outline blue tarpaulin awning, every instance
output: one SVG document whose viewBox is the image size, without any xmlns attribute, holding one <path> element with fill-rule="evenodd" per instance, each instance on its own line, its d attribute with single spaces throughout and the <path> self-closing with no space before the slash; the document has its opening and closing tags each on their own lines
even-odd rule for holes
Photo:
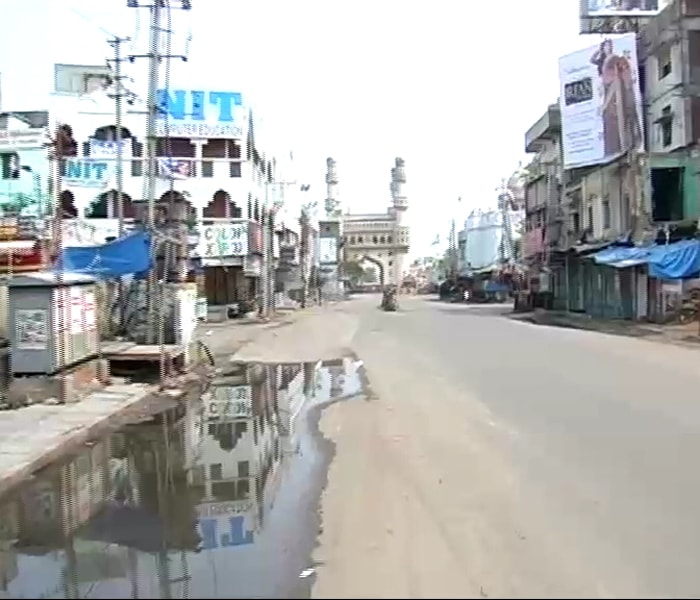
<svg viewBox="0 0 700 600">
<path fill-rule="evenodd" d="M 659 245 L 652 247 L 649 258 L 649 275 L 659 279 L 682 279 L 695 276 L 700 270 L 700 240 L 683 240 L 667 245 Z"/>
<path fill-rule="evenodd" d="M 624 268 L 648 263 L 650 276 L 660 279 L 680 279 L 692 277 L 700 271 L 700 241 L 695 239 L 683 240 L 669 244 L 665 244 L 642 247 L 627 247 L 617 246 L 608 248 L 592 256 L 597 264 L 620 268 Z"/>
<path fill-rule="evenodd" d="M 149 234 L 142 232 L 138 232 L 100 246 L 84 247 L 69 247 L 64 249 L 59 260 L 58 268 L 67 271 L 89 274 L 95 277 L 103 279 L 117 278 L 127 275 L 135 275 L 148 271 L 151 266 L 150 239 Z"/>
</svg>

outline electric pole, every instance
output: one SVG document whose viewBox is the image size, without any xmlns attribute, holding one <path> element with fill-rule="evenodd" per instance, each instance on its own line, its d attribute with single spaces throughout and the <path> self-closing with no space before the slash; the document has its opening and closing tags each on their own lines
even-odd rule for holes
<svg viewBox="0 0 700 600">
<path fill-rule="evenodd" d="M 122 125 L 123 117 L 123 100 L 125 95 L 123 90 L 122 83 L 123 78 L 121 66 L 129 58 L 123 58 L 121 52 L 122 44 L 132 39 L 128 37 L 123 38 L 116 36 L 107 42 L 114 48 L 114 55 L 110 62 L 113 63 L 114 77 L 114 92 L 109 96 L 115 100 L 115 122 L 116 130 L 115 134 L 116 154 L 116 163 L 115 167 L 116 183 L 116 197 L 118 224 L 118 235 L 120 239 L 123 235 L 124 231 L 123 173 Z"/>
<path fill-rule="evenodd" d="M 157 159 L 158 141 L 156 122 L 161 115 L 162 108 L 159 104 L 159 71 L 161 61 L 166 60 L 166 74 L 169 74 L 169 60 L 176 57 L 186 62 L 187 56 L 161 52 L 161 34 L 173 35 L 171 29 L 163 29 L 161 22 L 163 13 L 168 13 L 171 7 L 170 0 L 154 0 L 152 4 L 140 4 L 138 0 L 127 0 L 127 6 L 131 8 L 149 8 L 150 16 L 149 50 L 146 54 L 129 56 L 128 61 L 133 62 L 139 58 L 147 58 L 149 63 L 147 84 L 146 147 L 146 167 L 143 198 L 147 203 L 146 229 L 151 236 L 152 244 L 156 244 L 155 202 L 156 184 L 158 173 L 158 163 Z M 159 335 L 154 326 L 162 321 L 162 302 L 157 301 L 160 294 L 156 294 L 157 268 L 152 268 L 149 273 L 147 291 L 147 312 L 148 316 L 147 343 L 154 344 Z M 190 0 L 180 0 L 182 10 L 191 10 Z M 165 137 L 169 136 L 166 123 Z"/>
</svg>

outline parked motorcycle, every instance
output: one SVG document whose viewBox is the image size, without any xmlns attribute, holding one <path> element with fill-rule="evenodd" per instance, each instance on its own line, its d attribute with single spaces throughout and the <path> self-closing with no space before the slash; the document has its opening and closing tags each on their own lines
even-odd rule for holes
<svg viewBox="0 0 700 600">
<path fill-rule="evenodd" d="M 397 310 L 398 306 L 396 295 L 396 290 L 393 286 L 389 286 L 384 288 L 382 295 L 382 301 L 380 307 L 382 310 L 392 312 Z"/>
<path fill-rule="evenodd" d="M 700 309 L 700 290 L 694 288 L 685 299 L 683 299 L 678 315 L 679 323 L 684 324 L 698 320 L 698 312 Z"/>
</svg>

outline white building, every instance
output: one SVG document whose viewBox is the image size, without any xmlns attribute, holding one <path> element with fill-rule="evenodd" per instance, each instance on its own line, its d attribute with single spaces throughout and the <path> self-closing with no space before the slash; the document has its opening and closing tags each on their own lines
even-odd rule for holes
<svg viewBox="0 0 700 600">
<path fill-rule="evenodd" d="M 404 271 L 404 261 L 410 246 L 409 227 L 402 224 L 404 214 L 408 207 L 408 201 L 404 191 L 406 180 L 404 159 L 396 158 L 395 165 L 391 171 L 391 186 L 392 204 L 385 213 L 369 214 L 343 214 L 343 235 L 345 246 L 345 260 L 363 263 L 365 267 L 378 263 L 382 265 L 385 279 L 384 283 L 400 285 Z M 375 283 L 380 283 L 378 271 Z"/>
<path fill-rule="evenodd" d="M 205 291 L 209 304 L 228 305 L 258 296 L 262 264 L 263 242 L 261 224 L 264 211 L 280 199 L 278 191 L 272 184 L 276 177 L 276 162 L 270 150 L 270 143 L 262 144 L 251 104 L 237 91 L 195 90 L 174 84 L 158 93 L 163 115 L 156 122 L 157 177 L 155 184 L 156 220 L 175 203 L 182 204 L 186 220 L 201 237 L 196 250 L 206 274 Z M 77 65 L 56 65 L 56 90 L 51 99 L 50 118 L 53 127 L 61 125 L 69 141 L 64 146 L 61 202 L 64 216 L 81 221 L 66 229 L 71 238 L 83 236 L 83 240 L 69 239 L 67 243 L 82 243 L 97 229 L 97 244 L 116 234 L 118 212 L 115 109 L 114 94 L 119 91 L 130 99 L 124 88 L 117 89 L 103 68 Z M 123 194 L 123 214 L 127 221 L 146 216 L 145 198 L 150 194 L 146 184 L 146 106 L 142 100 L 132 97 L 126 106 L 122 120 Z M 276 249 L 271 232 L 270 249 Z M 83 226 L 83 219 L 89 219 L 89 227 Z"/>
<path fill-rule="evenodd" d="M 204 400 L 204 433 L 197 452 L 193 454 L 193 467 L 189 474 L 190 484 L 200 497 L 197 511 L 201 536 L 206 550 L 252 543 L 262 515 L 265 484 L 272 474 L 281 457 L 280 434 L 275 413 L 277 398 L 277 367 L 265 365 L 252 365 L 240 368 L 240 372 L 220 379 L 211 387 L 211 396 Z"/>
</svg>

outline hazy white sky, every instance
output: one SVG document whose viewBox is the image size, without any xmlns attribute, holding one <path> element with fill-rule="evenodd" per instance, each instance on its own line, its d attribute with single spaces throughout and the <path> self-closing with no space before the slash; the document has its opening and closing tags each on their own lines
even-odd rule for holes
<svg viewBox="0 0 700 600">
<path fill-rule="evenodd" d="M 395 155 L 405 158 L 410 206 L 406 219 L 412 227 L 413 254 L 425 253 L 438 232 L 445 236 L 457 196 L 463 196 L 462 211 L 494 203 L 494 189 L 524 158 L 524 132 L 558 96 L 557 57 L 595 42 L 578 36 L 578 0 L 435 0 L 428 2 L 387 0 L 192 0 L 193 11 L 176 15 L 176 51 L 182 51 L 187 31 L 191 29 L 190 63 L 177 67 L 174 77 L 209 89 L 239 91 L 254 101 L 257 119 L 264 118 L 264 132 L 274 136 L 277 148 L 293 148 L 300 179 L 311 184 L 311 192 L 321 202 L 325 195 L 324 172 L 326 156 L 337 158 L 342 202 L 354 211 L 383 211 L 389 202 L 389 174 Z M 147 10 L 126 9 L 126 0 L 3 0 L 3 35 L 0 39 L 3 109 L 44 108 L 55 62 L 101 64 L 112 51 L 106 42 L 107 32 L 135 37 L 135 51 L 145 52 Z"/>
</svg>

